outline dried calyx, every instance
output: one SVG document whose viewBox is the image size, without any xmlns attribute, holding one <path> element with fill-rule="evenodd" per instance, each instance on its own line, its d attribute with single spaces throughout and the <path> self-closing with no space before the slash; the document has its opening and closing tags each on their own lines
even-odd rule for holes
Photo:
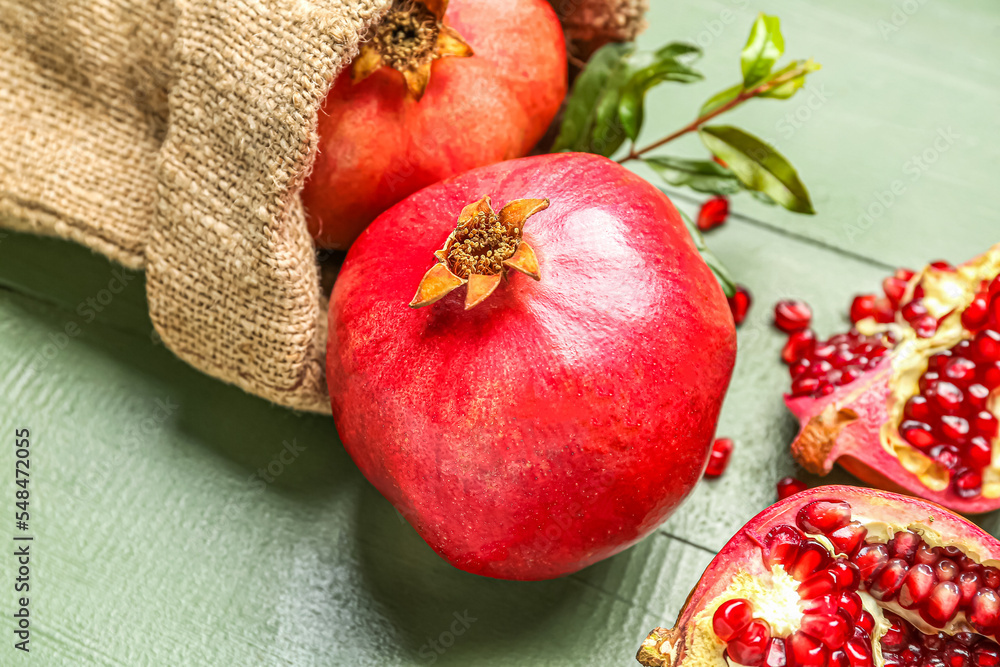
<svg viewBox="0 0 1000 667">
<path fill-rule="evenodd" d="M 1000 664 L 1000 647 L 995 640 L 1000 629 L 1000 570 L 988 554 L 962 548 L 935 531 L 932 514 L 902 527 L 872 518 L 852 516 L 852 505 L 843 500 L 823 499 L 805 503 L 795 517 L 794 524 L 772 524 L 752 557 L 762 562 L 737 572 L 727 587 L 699 608 L 684 629 L 653 631 L 637 657 L 643 665 L 671 666 L 683 661 L 693 667 L 737 665 L 752 667 L 996 667 Z"/>
<path fill-rule="evenodd" d="M 430 79 L 432 60 L 447 56 L 468 57 L 473 55 L 473 50 L 457 31 L 443 23 L 449 0 L 396 0 L 375 29 L 372 38 L 362 46 L 359 55 L 352 65 L 352 80 L 356 83 L 366 78 L 385 65 L 399 71 L 404 77 L 408 92 L 416 99 L 420 99 Z"/>
<path fill-rule="evenodd" d="M 424 275 L 409 306 L 415 308 L 432 304 L 462 285 L 467 285 L 465 308 L 470 309 L 485 300 L 497 287 L 511 268 L 539 281 L 540 276 L 537 258 L 532 248 L 523 238 L 524 223 L 530 216 L 549 207 L 548 199 L 522 199 L 509 202 L 498 212 L 494 212 L 490 198 L 486 196 L 464 208 L 459 216 L 458 224 L 441 249 L 434 253 L 438 260 Z"/>
</svg>

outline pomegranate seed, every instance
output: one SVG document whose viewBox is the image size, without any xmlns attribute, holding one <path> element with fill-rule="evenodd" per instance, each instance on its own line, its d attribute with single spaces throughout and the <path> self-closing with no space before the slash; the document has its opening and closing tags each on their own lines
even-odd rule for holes
<svg viewBox="0 0 1000 667">
<path fill-rule="evenodd" d="M 899 592 L 898 603 L 905 609 L 914 609 L 924 602 L 929 596 L 936 582 L 934 572 L 930 565 L 922 564 L 916 564 L 908 572 Z"/>
<path fill-rule="evenodd" d="M 969 406 L 976 411 L 982 410 L 986 408 L 988 399 L 991 392 L 983 384 L 973 384 L 966 388 L 965 393 Z"/>
<path fill-rule="evenodd" d="M 845 644 L 848 639 L 848 628 L 843 618 L 837 615 L 810 615 L 802 617 L 801 631 L 811 637 L 820 641 L 831 649 L 839 648 Z"/>
<path fill-rule="evenodd" d="M 967 570 L 959 574 L 957 581 L 961 598 L 958 606 L 963 609 L 968 609 L 976 593 L 982 586 L 982 579 L 979 573 L 973 570 Z"/>
<path fill-rule="evenodd" d="M 728 438 L 718 438 L 713 443 L 707 466 L 704 475 L 708 478 L 716 478 L 722 475 L 728 465 L 729 459 L 733 449 L 733 441 Z"/>
<path fill-rule="evenodd" d="M 831 651 L 828 660 L 829 667 L 850 667 L 850 664 L 846 654 L 843 649 L 836 649 Z"/>
<path fill-rule="evenodd" d="M 799 596 L 803 599 L 813 599 L 822 597 L 839 590 L 837 574 L 828 568 L 817 572 L 801 583 L 798 589 Z"/>
<path fill-rule="evenodd" d="M 956 270 L 954 266 L 948 262 L 944 260 L 936 260 L 938 261 L 931 262 L 930 266 L 939 271 L 946 272 L 955 272 Z"/>
<path fill-rule="evenodd" d="M 755 620 L 735 639 L 728 644 L 727 652 L 734 661 L 742 665 L 753 667 L 763 665 L 765 653 L 771 638 L 770 628 L 765 621 Z"/>
<path fill-rule="evenodd" d="M 851 520 L 851 507 L 846 501 L 818 500 L 809 503 L 801 508 L 796 517 L 797 526 L 805 532 L 828 534 L 847 525 Z"/>
<path fill-rule="evenodd" d="M 988 321 L 991 328 L 995 330 L 1000 328 L 1000 297 L 994 295 L 989 302 L 988 313 Z"/>
<path fill-rule="evenodd" d="M 799 361 L 811 351 L 815 345 L 816 339 L 815 335 L 809 328 L 804 330 L 793 332 L 789 337 L 781 353 L 782 360 L 787 364 L 792 364 Z"/>
<path fill-rule="evenodd" d="M 983 569 L 982 573 L 986 586 L 995 589 L 1000 588 L 1000 569 L 992 566 Z"/>
<path fill-rule="evenodd" d="M 972 426 L 977 433 L 987 438 L 995 438 L 998 434 L 998 420 L 991 412 L 984 410 L 977 413 L 973 419 Z"/>
<path fill-rule="evenodd" d="M 960 497 L 967 498 L 979 495 L 982 483 L 982 478 L 980 473 L 972 470 L 965 470 L 960 473 L 956 474 L 953 481 L 955 491 Z"/>
<path fill-rule="evenodd" d="M 940 377 L 939 373 L 932 371 L 928 371 L 920 378 L 919 387 L 921 392 L 925 392 L 936 384 Z"/>
<path fill-rule="evenodd" d="M 932 448 L 929 452 L 930 456 L 941 465 L 947 469 L 952 470 L 958 467 L 960 463 L 959 452 L 957 447 L 949 445 L 940 445 Z"/>
<path fill-rule="evenodd" d="M 943 370 L 943 377 L 949 380 L 963 384 L 971 382 L 975 379 L 976 371 L 976 364 L 971 360 L 959 357 L 950 360 L 945 366 Z"/>
<path fill-rule="evenodd" d="M 876 311 L 875 303 L 877 298 L 873 295 L 858 295 L 853 299 L 850 309 L 850 318 L 852 323 L 856 323 L 862 319 L 875 317 Z"/>
<path fill-rule="evenodd" d="M 858 618 L 863 608 L 861 599 L 859 594 L 852 590 L 845 590 L 840 593 L 838 601 L 838 605 L 841 610 L 846 611 L 849 617 L 855 622 Z"/>
<path fill-rule="evenodd" d="M 799 550 L 804 540 L 801 533 L 791 525 L 777 525 L 769 531 L 764 540 L 765 563 L 770 567 L 781 565 L 787 572 L 796 560 Z"/>
<path fill-rule="evenodd" d="M 977 359 L 983 361 L 1000 361 L 1000 333 L 991 329 L 986 329 L 978 332 L 973 340 L 973 347 Z"/>
<path fill-rule="evenodd" d="M 825 568 L 829 564 L 830 558 L 829 554 L 823 546 L 816 542 L 808 539 L 799 549 L 796 559 L 790 570 L 791 576 L 798 581 L 802 582 L 818 571 Z"/>
<path fill-rule="evenodd" d="M 962 324 L 965 329 L 973 332 L 977 331 L 986 324 L 988 317 L 988 304 L 986 295 L 980 293 L 975 296 L 972 301 L 962 314 L 961 319 Z"/>
<path fill-rule="evenodd" d="M 738 598 L 725 601 L 718 607 L 713 616 L 713 631 L 723 642 L 729 642 L 745 630 L 752 620 L 753 607 L 750 602 L 744 599 Z"/>
<path fill-rule="evenodd" d="M 904 296 L 907 285 L 907 281 L 895 276 L 884 279 L 883 284 L 883 289 L 887 297 L 894 307 L 897 307 Z"/>
<path fill-rule="evenodd" d="M 930 315 L 925 315 L 915 320 L 911 325 L 915 331 L 916 335 L 920 338 L 931 338 L 937 331 L 939 324 L 937 319 Z"/>
<path fill-rule="evenodd" d="M 819 389 L 820 382 L 817 378 L 803 377 L 799 377 L 793 381 L 791 389 L 793 396 L 800 396 L 812 394 Z"/>
<path fill-rule="evenodd" d="M 826 663 L 828 653 L 826 647 L 819 641 L 801 631 L 797 631 L 787 638 L 786 642 L 791 651 L 794 664 L 799 667 L 820 667 Z"/>
<path fill-rule="evenodd" d="M 937 562 L 934 567 L 934 571 L 938 581 L 951 581 L 957 578 L 960 570 L 957 564 L 951 560 L 946 558 Z"/>
<path fill-rule="evenodd" d="M 793 477 L 784 477 L 776 483 L 779 500 L 782 500 L 807 489 L 807 485 L 803 482 Z"/>
<path fill-rule="evenodd" d="M 907 322 L 912 322 L 921 318 L 928 314 L 927 308 L 923 305 L 922 300 L 914 299 L 902 307 L 901 313 Z"/>
<path fill-rule="evenodd" d="M 955 442 L 962 442 L 968 434 L 970 430 L 970 426 L 968 421 L 962 417 L 951 415 L 946 415 L 941 418 L 941 433 L 949 440 Z"/>
<path fill-rule="evenodd" d="M 990 361 L 980 366 L 979 373 L 979 378 L 980 383 L 991 391 L 1000 388 L 1000 361 Z"/>
<path fill-rule="evenodd" d="M 931 428 L 928 424 L 912 420 L 905 420 L 900 426 L 900 435 L 911 444 L 921 449 L 925 449 L 931 447 L 935 441 Z"/>
<path fill-rule="evenodd" d="M 868 544 L 860 548 L 856 555 L 852 560 L 858 566 L 862 580 L 867 581 L 881 569 L 889 559 L 889 555 L 887 547 L 882 544 Z"/>
<path fill-rule="evenodd" d="M 772 638 L 768 644 L 763 663 L 765 667 L 786 667 L 788 664 L 786 653 L 785 641 L 781 638 Z"/>
<path fill-rule="evenodd" d="M 970 438 L 966 453 L 967 460 L 973 468 L 981 469 L 990 466 L 992 462 L 992 446 L 983 436 L 975 436 Z"/>
<path fill-rule="evenodd" d="M 889 541 L 887 545 L 890 556 L 904 559 L 910 561 L 918 548 L 922 541 L 919 535 L 909 531 L 899 531 Z"/>
<path fill-rule="evenodd" d="M 728 303 L 736 325 L 740 325 L 744 321 L 753 301 L 752 296 L 748 289 L 741 285 L 736 285 L 734 295 L 727 298 Z"/>
<path fill-rule="evenodd" d="M 976 667 L 997 667 L 1000 663 L 1000 650 L 983 647 L 977 647 L 973 654 L 973 662 Z"/>
<path fill-rule="evenodd" d="M 877 600 L 888 600 L 894 597 L 901 587 L 909 569 L 908 563 L 904 560 L 899 558 L 892 558 L 875 575 L 868 580 L 868 593 Z"/>
<path fill-rule="evenodd" d="M 846 559 L 838 558 L 828 567 L 829 571 L 833 572 L 836 578 L 836 582 L 838 590 L 855 590 L 860 582 L 860 572 L 857 566 Z"/>
<path fill-rule="evenodd" d="M 945 381 L 940 381 L 926 391 L 926 396 L 933 409 L 940 414 L 957 414 L 961 408 L 964 397 L 963 392 L 955 384 Z"/>
<path fill-rule="evenodd" d="M 862 543 L 867 534 L 867 530 L 863 525 L 858 522 L 853 522 L 837 530 L 828 535 L 831 541 L 838 552 L 850 556 L 854 554 L 857 549 Z"/>
<path fill-rule="evenodd" d="M 847 656 L 850 667 L 871 667 L 873 664 L 870 645 L 869 642 L 853 639 L 845 645 L 844 650 Z"/>
<path fill-rule="evenodd" d="M 900 619 L 888 616 L 886 617 L 890 622 L 890 626 L 883 636 L 881 640 L 883 647 L 891 650 L 901 648 L 906 644 L 906 633 L 903 625 Z"/>
<path fill-rule="evenodd" d="M 828 594 L 809 599 L 805 607 L 805 613 L 815 615 L 831 615 L 836 614 L 839 609 L 839 605 L 840 595 L 835 593 Z"/>
<path fill-rule="evenodd" d="M 944 581 L 937 584 L 932 590 L 930 595 L 921 611 L 921 616 L 929 623 L 941 627 L 948 623 L 954 616 L 957 610 L 961 595 L 957 584 L 951 581 Z"/>
<path fill-rule="evenodd" d="M 860 628 L 870 635 L 874 628 L 875 624 L 874 618 L 867 610 L 863 610 L 859 613 L 856 624 L 856 627 Z"/>
<path fill-rule="evenodd" d="M 971 654 L 965 647 L 951 645 L 945 650 L 945 667 L 966 667 L 969 665 Z"/>
<path fill-rule="evenodd" d="M 708 199 L 701 207 L 697 220 L 697 225 L 700 231 L 708 231 L 722 225 L 727 220 L 729 212 L 729 203 L 727 198 L 719 196 Z"/>
<path fill-rule="evenodd" d="M 895 307 L 888 298 L 875 299 L 875 318 L 876 322 L 885 324 L 895 322 Z"/>
<path fill-rule="evenodd" d="M 921 543 L 918 547 L 914 555 L 913 560 L 914 563 L 932 565 L 936 563 L 939 557 L 933 550 L 934 549 L 925 543 Z"/>
<path fill-rule="evenodd" d="M 774 323 L 777 328 L 787 333 L 799 331 L 807 328 L 811 321 L 812 313 L 810 307 L 804 301 L 796 300 L 782 300 L 776 304 L 774 312 Z"/>
<path fill-rule="evenodd" d="M 904 407 L 904 415 L 906 419 L 925 423 L 931 418 L 931 411 L 926 398 L 920 395 L 915 395 L 908 400 Z"/>
</svg>

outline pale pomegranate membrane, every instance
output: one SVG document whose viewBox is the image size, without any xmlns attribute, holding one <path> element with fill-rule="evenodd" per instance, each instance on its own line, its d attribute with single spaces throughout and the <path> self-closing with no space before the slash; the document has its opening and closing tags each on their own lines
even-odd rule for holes
<svg viewBox="0 0 1000 667">
<path fill-rule="evenodd" d="M 762 578 L 738 572 L 729 588 L 706 606 L 696 627 L 711 631 L 712 639 L 703 638 L 699 652 L 692 646 L 688 658 L 717 649 L 728 663 L 757 667 L 818 666 L 857 667 L 896 665 L 903 667 L 993 667 L 1000 663 L 1000 648 L 994 639 L 1000 628 L 1000 574 L 995 561 L 980 562 L 977 554 L 967 552 L 933 532 L 933 526 L 893 526 L 876 519 L 853 515 L 851 504 L 838 500 L 812 500 L 798 511 L 794 525 L 780 523 L 771 527 L 756 555 L 771 572 Z"/>
<path fill-rule="evenodd" d="M 963 512 L 977 512 L 995 508 L 1000 497 L 1000 428 L 1000 276 L 1000 245 L 975 260 L 957 267 L 939 261 L 918 272 L 901 269 L 883 282 L 885 296 L 863 295 L 856 298 L 851 308 L 852 329 L 820 341 L 811 330 L 793 331 L 782 353 L 793 381 L 786 402 L 806 425 L 828 409 L 823 429 L 812 429 L 819 446 L 792 446 L 798 459 L 815 472 L 828 472 L 826 461 L 832 448 L 837 456 L 851 455 L 860 462 L 846 468 L 881 487 L 880 475 L 900 487 Z M 843 427 L 855 420 L 869 423 L 870 436 L 855 427 L 848 443 L 832 444 Z M 862 447 L 881 448 L 893 461 L 860 452 Z M 856 471 L 862 467 L 875 468 L 874 476 Z M 834 411 L 842 411 L 838 419 L 831 418 Z"/>
</svg>

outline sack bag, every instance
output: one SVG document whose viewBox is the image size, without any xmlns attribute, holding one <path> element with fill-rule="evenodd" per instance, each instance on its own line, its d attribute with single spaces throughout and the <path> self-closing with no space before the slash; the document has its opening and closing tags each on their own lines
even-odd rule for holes
<svg viewBox="0 0 1000 667">
<path fill-rule="evenodd" d="M 326 311 L 314 246 L 307 230 L 299 194 L 317 151 L 317 111 L 336 75 L 357 54 L 359 42 L 390 5 L 389 0 L 0 0 L 0 226 L 74 240 L 132 269 L 145 269 L 150 318 L 166 347 L 199 370 L 274 402 L 297 410 L 330 413 L 325 379 Z M 587 49 L 594 38 L 584 14 L 620 39 L 632 38 L 641 25 L 641 0 L 550 0 L 565 19 L 572 52 Z"/>
</svg>

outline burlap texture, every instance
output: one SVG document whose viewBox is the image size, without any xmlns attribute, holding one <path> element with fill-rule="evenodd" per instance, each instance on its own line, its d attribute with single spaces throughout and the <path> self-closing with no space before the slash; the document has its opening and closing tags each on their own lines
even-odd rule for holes
<svg viewBox="0 0 1000 667">
<path fill-rule="evenodd" d="M 308 235 L 299 195 L 315 154 L 317 110 L 337 72 L 355 55 L 359 40 L 391 0 L 0 0 L 0 226 L 75 240 L 131 268 L 146 268 L 150 316 L 163 342 L 180 357 L 205 372 L 279 404 L 307 411 L 329 412 L 323 362 L 326 339 L 324 305 L 312 242 Z"/>
</svg>

